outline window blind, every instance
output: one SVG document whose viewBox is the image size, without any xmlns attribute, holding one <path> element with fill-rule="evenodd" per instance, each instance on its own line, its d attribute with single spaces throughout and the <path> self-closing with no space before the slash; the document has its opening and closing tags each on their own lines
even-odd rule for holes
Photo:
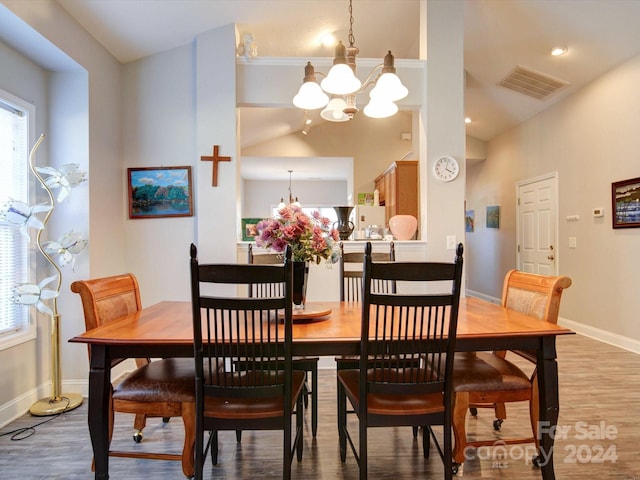
<svg viewBox="0 0 640 480">
<path fill-rule="evenodd" d="M 0 202 L 4 203 L 10 199 L 17 200 L 30 204 L 28 188 L 29 183 L 28 146 L 28 113 L 3 99 L 3 92 L 0 90 L 0 173 Z M 5 225 L 0 226 L 0 342 L 8 336 L 29 330 L 29 308 L 12 301 L 14 285 L 29 281 L 29 243 L 21 233 L 20 229 Z"/>
</svg>

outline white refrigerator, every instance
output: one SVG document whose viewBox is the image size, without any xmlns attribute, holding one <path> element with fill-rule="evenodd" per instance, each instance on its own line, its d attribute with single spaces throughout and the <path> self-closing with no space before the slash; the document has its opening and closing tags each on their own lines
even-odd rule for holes
<svg viewBox="0 0 640 480">
<path fill-rule="evenodd" d="M 355 217 L 353 221 L 356 231 L 363 230 L 370 225 L 386 226 L 385 217 L 385 206 L 356 205 L 354 209 L 354 213 Z"/>
</svg>

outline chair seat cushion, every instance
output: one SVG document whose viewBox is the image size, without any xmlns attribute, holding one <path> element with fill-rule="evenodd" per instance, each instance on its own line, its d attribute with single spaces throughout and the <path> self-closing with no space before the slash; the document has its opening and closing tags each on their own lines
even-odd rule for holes
<svg viewBox="0 0 640 480">
<path fill-rule="evenodd" d="M 500 391 L 531 390 L 531 383 L 529 377 L 519 368 L 508 360 L 488 352 L 473 352 L 475 353 L 456 354 L 454 359 L 453 388 L 454 392 L 465 391 L 473 392 L 482 391 Z"/>
<path fill-rule="evenodd" d="M 205 410 L 204 415 L 207 417 L 231 419 L 251 419 L 268 418 L 282 416 L 284 411 L 283 396 L 251 398 L 241 397 L 217 397 L 205 396 Z M 292 373 L 292 389 L 291 406 L 294 407 L 296 401 L 302 390 L 305 378 L 305 371 L 295 370 Z M 245 378 L 249 378 L 254 377 L 249 373 Z"/>
<path fill-rule="evenodd" d="M 444 397 L 441 391 L 436 393 L 420 395 L 410 394 L 406 395 L 396 394 L 369 394 L 367 400 L 368 410 L 370 414 L 385 415 L 422 415 L 440 412 L 444 412 Z M 337 371 L 338 378 L 355 408 L 359 403 L 359 383 L 360 371 L 353 369 Z"/>
<path fill-rule="evenodd" d="M 120 382 L 114 386 L 113 395 L 114 400 L 136 401 L 143 402 L 195 402 L 195 371 L 193 358 L 172 358 L 153 361 L 147 365 L 138 368 L 129 374 Z"/>
</svg>

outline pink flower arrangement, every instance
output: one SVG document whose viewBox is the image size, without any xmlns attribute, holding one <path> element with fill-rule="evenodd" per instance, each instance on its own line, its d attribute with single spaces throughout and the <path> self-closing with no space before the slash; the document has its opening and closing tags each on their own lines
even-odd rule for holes
<svg viewBox="0 0 640 480">
<path fill-rule="evenodd" d="M 279 209 L 276 217 L 260 221 L 257 225 L 257 234 L 254 238 L 258 247 L 264 248 L 282 254 L 288 244 L 292 249 L 292 260 L 297 261 L 314 262 L 319 264 L 323 259 L 330 263 L 335 263 L 340 252 L 334 251 L 334 245 L 339 239 L 338 231 L 333 229 L 328 218 L 321 216 L 318 211 L 314 211 L 311 216 L 304 213 L 301 207 L 292 204 Z"/>
</svg>

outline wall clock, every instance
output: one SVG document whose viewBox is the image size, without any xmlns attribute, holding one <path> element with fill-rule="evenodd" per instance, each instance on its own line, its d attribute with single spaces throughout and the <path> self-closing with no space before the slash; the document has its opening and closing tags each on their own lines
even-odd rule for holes
<svg viewBox="0 0 640 480">
<path fill-rule="evenodd" d="M 458 176 L 459 172 L 459 167 L 458 163 L 456 159 L 450 156 L 443 156 L 437 160 L 434 164 L 433 169 L 433 173 L 436 178 L 443 181 L 452 181 Z"/>
</svg>

